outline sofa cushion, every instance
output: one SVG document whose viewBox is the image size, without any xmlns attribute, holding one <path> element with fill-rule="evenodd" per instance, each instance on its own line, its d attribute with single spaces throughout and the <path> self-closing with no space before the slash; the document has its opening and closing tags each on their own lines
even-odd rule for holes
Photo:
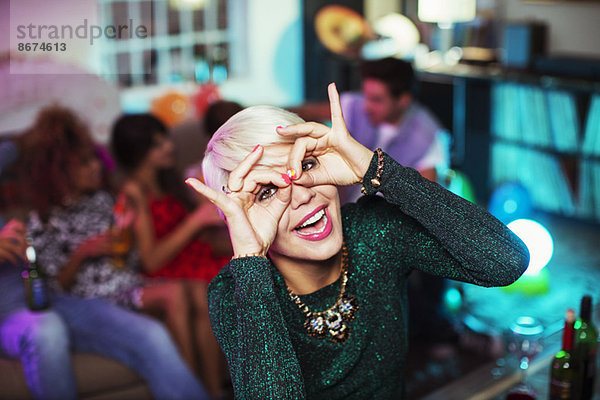
<svg viewBox="0 0 600 400">
<path fill-rule="evenodd" d="M 75 353 L 72 358 L 80 398 L 85 399 L 103 398 L 108 399 L 152 399 L 151 394 L 144 382 L 137 374 L 121 363 L 95 354 Z M 21 364 L 18 360 L 0 358 L 0 400 L 31 399 L 27 388 Z"/>
</svg>

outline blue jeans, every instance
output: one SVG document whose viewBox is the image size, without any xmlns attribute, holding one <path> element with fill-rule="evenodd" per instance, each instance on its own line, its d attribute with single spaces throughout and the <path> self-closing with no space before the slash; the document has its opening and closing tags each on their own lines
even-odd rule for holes
<svg viewBox="0 0 600 400">
<path fill-rule="evenodd" d="M 84 299 L 63 295 L 52 298 L 52 308 L 58 312 L 67 324 L 72 340 L 71 344 L 75 351 L 96 353 L 119 361 L 138 373 L 147 383 L 156 399 L 208 399 L 208 396 L 199 382 L 185 364 L 167 331 L 161 323 L 151 318 L 115 305 L 103 299 Z"/>
<path fill-rule="evenodd" d="M 31 312 L 25 308 L 25 296 L 19 267 L 0 265 L 0 353 L 21 360 L 28 385 L 34 398 L 53 399 L 73 399 L 77 397 L 70 356 L 70 351 L 91 352 L 114 359 L 128 366 L 145 380 L 156 399 L 208 399 L 203 387 L 184 363 L 168 333 L 161 323 L 151 318 L 117 306 L 103 299 L 86 299 L 58 294 L 52 298 L 51 311 Z"/>
<path fill-rule="evenodd" d="M 32 396 L 36 399 L 77 399 L 77 394 L 69 347 L 69 338 L 67 328 L 60 316 L 55 311 L 32 312 L 27 309 L 21 309 L 10 314 L 0 322 L 0 349 L 7 355 L 21 360 L 25 377 Z"/>
<path fill-rule="evenodd" d="M 36 399 L 77 399 L 77 394 L 71 361 L 68 330 L 64 321 L 56 311 L 32 312 L 27 310 L 23 283 L 20 276 L 21 267 L 5 263 L 0 265 L 0 333 L 0 354 L 21 360 L 26 381 L 32 396 Z"/>
</svg>

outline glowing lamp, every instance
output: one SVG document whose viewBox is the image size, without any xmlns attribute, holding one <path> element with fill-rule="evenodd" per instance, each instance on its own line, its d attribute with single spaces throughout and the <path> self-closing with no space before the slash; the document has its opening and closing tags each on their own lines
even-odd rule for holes
<svg viewBox="0 0 600 400">
<path fill-rule="evenodd" d="M 521 184 L 514 182 L 506 182 L 497 186 L 491 196 L 488 207 L 489 212 L 505 224 L 515 220 L 529 217 L 533 209 L 533 205 L 529 191 Z"/>
<path fill-rule="evenodd" d="M 461 309 L 463 301 L 461 292 L 455 287 L 451 287 L 445 292 L 444 297 L 444 304 L 447 310 L 451 313 L 457 313 Z"/>
<path fill-rule="evenodd" d="M 432 22 L 437 23 L 440 34 L 440 42 L 439 49 L 444 56 L 446 62 L 450 62 L 453 53 L 449 51 L 452 44 L 452 36 L 454 24 L 460 22 L 467 22 L 476 18 L 476 0 L 419 0 L 418 5 L 418 18 L 424 22 Z"/>
<path fill-rule="evenodd" d="M 537 222 L 529 219 L 519 219 L 507 224 L 508 228 L 512 231 L 524 242 L 528 249 L 530 254 L 530 261 L 527 269 L 525 275 L 536 275 L 547 265 L 551 258 L 553 253 L 553 240 L 550 234 L 546 228 Z"/>
<path fill-rule="evenodd" d="M 441 24 L 450 24 L 458 22 L 467 22 L 475 19 L 476 13 L 476 0 L 419 0 L 418 5 L 418 17 L 421 21 L 428 22 L 433 22 Z"/>
</svg>

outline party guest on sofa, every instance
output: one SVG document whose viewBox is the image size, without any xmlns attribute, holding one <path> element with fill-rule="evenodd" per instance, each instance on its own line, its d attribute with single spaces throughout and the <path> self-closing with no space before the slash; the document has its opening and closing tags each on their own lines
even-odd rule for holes
<svg viewBox="0 0 600 400">
<path fill-rule="evenodd" d="M 112 222 L 112 199 L 107 193 L 98 190 L 102 182 L 101 165 L 94 151 L 94 144 L 85 126 L 70 110 L 53 106 L 41 111 L 27 135 L 31 135 L 30 146 L 23 151 L 22 162 L 26 166 L 33 210 L 28 220 L 28 233 L 36 250 L 40 266 L 50 279 L 49 283 L 55 295 L 52 299 L 52 307 L 66 323 L 73 350 L 94 353 L 114 359 L 128 366 L 144 379 L 157 399 L 207 399 L 203 388 L 187 367 L 168 333 L 160 322 L 127 308 L 143 308 L 145 291 L 140 275 L 128 268 L 115 269 L 112 262 L 111 236 L 106 233 Z"/>
<path fill-rule="evenodd" d="M 217 210 L 210 202 L 195 206 L 188 199 L 188 190 L 175 169 L 174 146 L 165 126 L 156 118 L 149 114 L 122 115 L 115 123 L 112 130 L 111 147 L 118 165 L 125 173 L 126 178 L 121 193 L 129 199 L 128 203 L 135 212 L 135 220 L 133 224 L 135 241 L 143 269 L 153 282 L 174 281 L 184 282 L 192 311 L 187 327 L 180 325 L 178 331 L 181 338 L 187 336 L 186 345 L 182 347 L 184 357 L 190 366 L 195 367 L 194 343 L 199 353 L 204 382 L 208 392 L 215 398 L 222 394 L 222 376 L 219 364 L 221 354 L 211 329 L 208 312 L 207 285 L 231 257 L 218 256 L 209 243 L 199 239 L 199 235 L 206 228 L 223 225 Z"/>
<path fill-rule="evenodd" d="M 70 356 L 67 327 L 61 317 L 53 309 L 34 313 L 27 308 L 24 287 L 21 276 L 25 254 L 25 225 L 15 220 L 11 220 L 0 231 L 0 299 L 0 356 L 19 359 L 22 363 L 24 376 L 31 395 L 34 399 L 67 400 L 77 398 L 77 394 Z"/>
</svg>

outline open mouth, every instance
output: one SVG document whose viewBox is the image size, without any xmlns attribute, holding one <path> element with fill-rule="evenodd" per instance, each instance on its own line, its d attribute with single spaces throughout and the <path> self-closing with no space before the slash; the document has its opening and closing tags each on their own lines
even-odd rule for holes
<svg viewBox="0 0 600 400">
<path fill-rule="evenodd" d="M 311 241 L 319 241 L 324 239 L 329 236 L 333 229 L 333 224 L 327 207 L 323 206 L 320 208 L 315 209 L 312 213 L 307 215 L 303 221 L 299 225 L 294 228 L 293 232 L 300 238 Z"/>
<path fill-rule="evenodd" d="M 295 228 L 295 231 L 301 235 L 312 235 L 322 233 L 327 225 L 328 219 L 326 214 L 325 209 L 321 209 L 301 224 Z"/>
</svg>

